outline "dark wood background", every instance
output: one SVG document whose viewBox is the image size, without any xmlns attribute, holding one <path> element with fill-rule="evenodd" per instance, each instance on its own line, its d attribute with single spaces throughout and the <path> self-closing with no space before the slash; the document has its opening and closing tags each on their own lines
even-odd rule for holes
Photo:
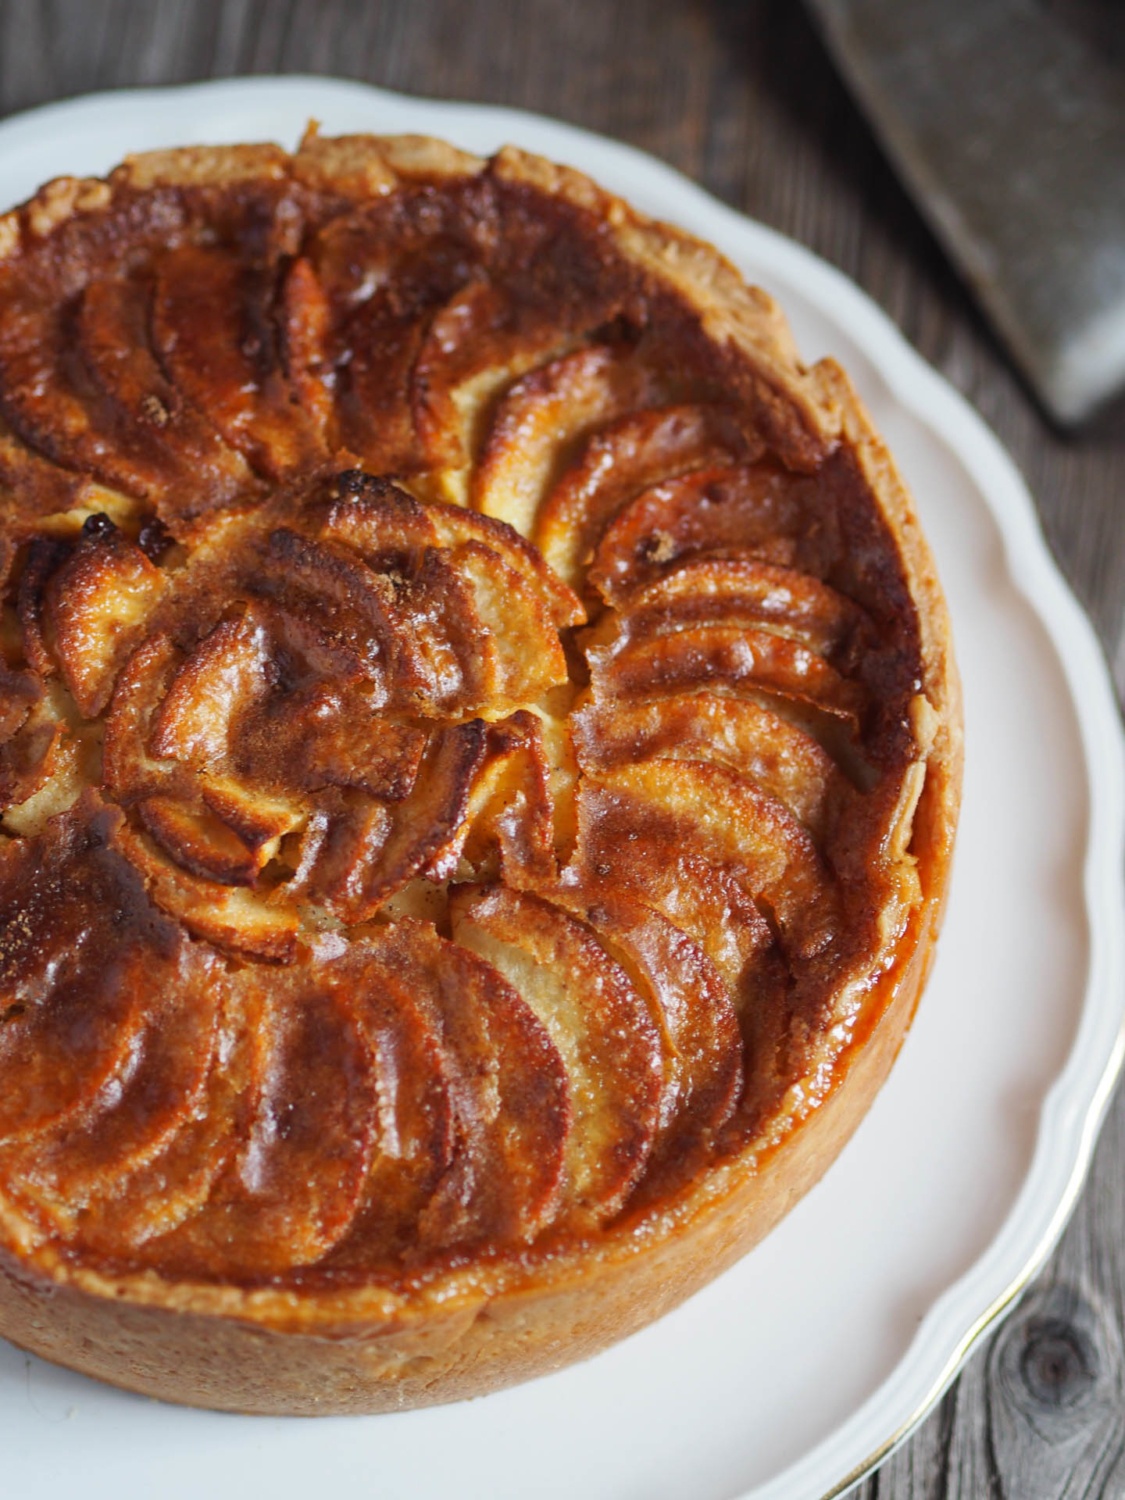
<svg viewBox="0 0 1125 1500">
<path fill-rule="evenodd" d="M 1125 404 L 1076 437 L 1054 431 L 1020 382 L 890 170 L 797 0 L 0 0 L 0 115 L 89 90 L 251 73 L 319 72 L 357 78 L 414 93 L 528 107 L 624 139 L 671 162 L 729 203 L 792 236 L 843 269 L 883 306 L 915 346 L 967 396 L 999 434 L 1030 483 L 1054 555 L 1095 622 L 1121 690 L 1125 684 Z M 1125 1092 L 1117 1091 L 1089 1182 L 1060 1249 L 1014 1313 L 972 1356 L 958 1381 L 918 1432 L 855 1492 L 864 1500 L 1043 1500 L 1125 1496 L 1125 1190 Z M 1115 0 L 1054 0 L 1054 9 L 1100 23 L 1100 34 L 1123 40 L 1125 15 Z"/>
</svg>

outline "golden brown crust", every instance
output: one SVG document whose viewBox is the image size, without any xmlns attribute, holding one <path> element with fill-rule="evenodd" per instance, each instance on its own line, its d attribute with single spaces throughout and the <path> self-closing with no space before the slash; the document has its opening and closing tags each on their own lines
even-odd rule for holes
<svg viewBox="0 0 1125 1500">
<path fill-rule="evenodd" d="M 119 1384 L 188 1403 L 270 1412 L 384 1410 L 474 1395 L 588 1355 L 672 1306 L 759 1240 L 832 1161 L 883 1080 L 914 1012 L 940 926 L 961 783 L 960 701 L 944 602 L 908 496 L 845 375 L 829 361 L 804 369 L 778 309 L 706 244 L 642 217 L 579 174 L 508 147 L 489 163 L 423 137 L 323 139 L 312 129 L 293 158 L 276 147 L 195 148 L 129 158 L 105 183 L 60 179 L 0 222 L 0 501 L 8 595 L 1 690 L 0 1070 L 53 1081 L 11 1089 L 0 1125 L 0 1330 L 26 1347 Z M 75 985 L 97 1040 L 84 1071 L 73 1054 Z"/>
</svg>

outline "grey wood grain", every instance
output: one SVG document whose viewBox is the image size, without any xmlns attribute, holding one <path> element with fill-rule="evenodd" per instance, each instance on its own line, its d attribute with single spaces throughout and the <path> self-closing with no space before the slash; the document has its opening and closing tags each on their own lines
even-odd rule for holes
<svg viewBox="0 0 1125 1500">
<path fill-rule="evenodd" d="M 1064 438 L 1050 427 L 1017 378 L 898 183 L 829 63 L 811 22 L 792 0 L 291 0 L 0 0 L 0 114 L 91 89 L 257 72 L 330 72 L 422 94 L 485 100 L 536 109 L 627 140 L 670 161 L 727 201 L 803 242 L 847 272 L 881 304 L 915 345 L 977 406 L 1021 466 L 1037 500 L 1048 541 L 1100 634 L 1121 688 L 1125 688 L 1125 404 L 1103 415 L 1094 430 Z M 1118 1091 L 1074 1221 L 1044 1273 L 1006 1323 L 973 1354 L 959 1380 L 912 1438 L 855 1491 L 860 1500 L 1043 1500 L 1125 1496 L 1125 1380 L 1121 1333 L 1125 1312 L 1125 1096 Z M 1105 51 L 1125 67 L 1120 7 L 1107 0 L 1053 0 L 1053 9 L 1106 40 Z"/>
</svg>

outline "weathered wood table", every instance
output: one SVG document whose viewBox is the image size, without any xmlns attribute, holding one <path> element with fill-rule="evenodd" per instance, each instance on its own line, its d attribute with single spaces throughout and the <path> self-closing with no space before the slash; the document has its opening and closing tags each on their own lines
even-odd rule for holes
<svg viewBox="0 0 1125 1500">
<path fill-rule="evenodd" d="M 968 397 L 1005 442 L 1030 483 L 1051 548 L 1099 631 L 1121 690 L 1125 685 L 1125 402 L 1077 438 L 1053 431 L 1020 383 L 890 171 L 796 0 L 36 0 L 0 0 L 0 115 L 88 90 L 252 73 L 315 72 L 348 76 L 411 92 L 529 107 L 626 140 L 670 161 L 731 204 L 806 244 L 848 273 L 882 305 L 916 347 Z M 1060 1248 L 1012 1316 L 975 1352 L 958 1381 L 913 1438 L 856 1492 L 864 1500 L 1125 1497 L 1125 1091 L 1117 1091 L 1088 1185 Z M 1102 43 L 1125 69 L 1125 39 L 1120 10 L 1104 1 Z M 1097 8 L 1069 5 L 1085 24 L 1098 24 Z"/>
</svg>

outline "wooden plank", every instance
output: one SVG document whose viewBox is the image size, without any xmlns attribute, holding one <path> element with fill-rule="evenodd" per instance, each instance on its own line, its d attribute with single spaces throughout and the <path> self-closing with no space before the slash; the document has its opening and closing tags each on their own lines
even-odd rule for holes
<svg viewBox="0 0 1125 1500">
<path fill-rule="evenodd" d="M 1125 689 L 1125 554 L 1120 516 L 1125 486 L 1125 402 L 1080 436 L 1063 438 L 1049 426 L 1019 381 L 898 183 L 836 75 L 804 10 L 792 0 L 624 0 L 588 5 L 566 0 L 204 0 L 0 0 L 0 114 L 90 89 L 255 72 L 333 72 L 424 95 L 478 99 L 536 109 L 633 142 L 686 171 L 727 201 L 801 241 L 843 269 L 883 306 L 917 348 L 975 404 L 1013 454 L 1036 495 L 1048 540 L 1100 633 L 1121 687 Z M 1125 1495 L 1125 1402 L 1121 1332 L 1125 1319 L 1125 1100 L 1119 1091 L 1075 1220 L 1045 1273 L 1007 1322 L 973 1355 L 959 1381 L 918 1432 L 854 1493 L 865 1500 L 1044 1499 Z M 1058 9 L 1092 25 L 1094 13 L 1082 0 L 1059 0 Z"/>
</svg>

